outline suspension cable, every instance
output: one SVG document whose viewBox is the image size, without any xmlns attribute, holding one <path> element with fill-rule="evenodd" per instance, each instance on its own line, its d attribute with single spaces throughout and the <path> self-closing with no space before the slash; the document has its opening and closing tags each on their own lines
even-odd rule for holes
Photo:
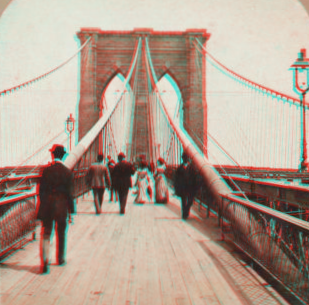
<svg viewBox="0 0 309 305">
<path fill-rule="evenodd" d="M 154 89 L 157 91 L 160 101 L 159 105 L 164 108 L 163 102 L 156 85 L 156 83 L 154 80 L 155 76 L 152 74 L 150 74 L 150 78 L 152 82 Z M 150 70 L 149 65 L 151 68 L 152 64 L 149 52 L 148 53 L 148 57 L 146 61 L 146 66 L 148 70 L 149 72 Z M 234 181 L 232 181 L 236 188 L 241 192 L 242 192 L 244 197 L 248 200 L 249 200 L 242 190 L 239 187 Z M 197 140 L 201 142 L 201 140 L 197 137 L 196 136 L 193 130 L 192 130 L 187 126 L 188 129 L 194 134 L 197 139 Z M 148 46 L 148 42 L 146 37 L 146 50 L 149 51 Z M 226 175 L 230 178 L 228 179 L 232 179 L 228 174 Z M 152 73 L 154 70 L 152 67 L 151 69 Z M 201 143 L 203 146 L 204 148 L 204 143 Z M 167 141 L 170 142 L 171 142 L 171 140 Z M 224 168 L 223 170 L 225 171 Z M 163 113 L 165 113 L 164 111 Z M 168 148 L 169 150 L 169 147 Z"/>
<path fill-rule="evenodd" d="M 120 102 L 124 93 L 126 87 L 131 78 L 133 72 L 136 65 L 137 58 L 140 50 L 141 44 L 141 38 L 136 42 L 136 43 L 134 52 L 128 73 L 123 84 L 123 88 L 117 102 L 104 113 L 103 115 L 96 123 L 80 141 L 75 148 L 74 153 L 69 155 L 65 162 L 66 166 L 70 169 L 73 169 L 77 162 L 82 156 L 84 152 L 90 147 L 94 140 L 101 131 L 105 128 L 107 123 L 111 120 L 118 110 L 121 104 Z"/>
<path fill-rule="evenodd" d="M 89 42 L 91 38 L 89 37 L 87 41 L 70 57 L 62 63 L 55 68 L 37 77 L 18 85 L 8 89 L 6 89 L 0 92 L 0 99 L 3 94 L 5 95 L 5 94 L 14 92 L 17 89 L 21 89 L 25 86 L 29 85 L 49 75 L 59 69 L 65 65 L 73 59 Z"/>
<path fill-rule="evenodd" d="M 259 90 L 265 92 L 265 93 L 273 95 L 282 99 L 290 100 L 294 103 L 299 103 L 300 105 L 300 100 L 298 99 L 283 93 L 277 91 L 250 80 L 244 77 L 239 74 L 228 68 L 220 62 L 213 56 L 209 53 L 199 40 L 196 38 L 198 45 L 195 42 L 194 44 L 197 50 L 203 55 L 207 54 L 215 63 L 225 71 L 228 72 L 228 75 L 232 75 L 235 79 L 235 76 L 240 81 L 249 86 L 253 89 L 257 91 Z M 200 50 L 201 47 L 205 54 Z M 309 105 L 305 107 L 309 108 Z"/>
</svg>

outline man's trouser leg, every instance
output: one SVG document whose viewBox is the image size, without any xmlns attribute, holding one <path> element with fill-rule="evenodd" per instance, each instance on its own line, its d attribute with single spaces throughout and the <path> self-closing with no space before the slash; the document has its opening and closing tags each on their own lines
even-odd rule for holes
<svg viewBox="0 0 309 305">
<path fill-rule="evenodd" d="M 58 245 L 57 246 L 58 252 L 57 254 L 58 264 L 63 264 L 65 261 L 66 241 L 66 237 L 67 221 L 65 218 L 64 220 L 58 221 L 57 224 L 57 241 Z"/>
<path fill-rule="evenodd" d="M 109 201 L 114 201 L 114 194 L 115 196 L 115 202 L 119 201 L 118 200 L 118 193 L 116 189 L 112 186 L 111 189 L 111 200 Z"/>
<path fill-rule="evenodd" d="M 191 207 L 192 207 L 194 199 L 194 195 L 190 194 L 188 195 L 187 204 L 187 217 L 189 216 Z"/>
<path fill-rule="evenodd" d="M 48 221 L 43 221 L 42 226 L 43 233 L 42 236 L 42 255 L 43 269 L 43 273 L 46 273 L 50 270 L 48 270 L 50 255 L 50 238 L 53 226 L 53 220 L 46 220 Z"/>
<path fill-rule="evenodd" d="M 114 190 L 116 194 L 117 194 L 117 190 L 116 192 L 115 189 L 113 187 L 113 185 L 111 185 L 110 192 L 110 201 L 113 202 L 114 200 Z M 115 196 L 116 202 L 117 200 Z"/>
<path fill-rule="evenodd" d="M 92 189 L 93 191 L 94 202 L 95 206 L 96 214 L 100 214 L 100 210 L 99 197 L 99 193 L 97 188 L 94 188 Z"/>
<path fill-rule="evenodd" d="M 120 205 L 120 213 L 125 213 L 126 201 L 127 201 L 128 191 L 130 190 L 122 190 L 118 192 L 119 199 Z"/>
<path fill-rule="evenodd" d="M 182 195 L 181 198 L 182 215 L 182 217 L 184 220 L 187 216 L 187 207 L 188 197 L 186 195 Z"/>
<path fill-rule="evenodd" d="M 116 189 L 114 187 L 113 190 L 115 193 L 115 202 L 117 202 L 119 198 L 118 197 L 118 193 Z"/>
<path fill-rule="evenodd" d="M 43 263 L 44 265 L 48 265 L 49 264 L 50 250 L 50 237 L 47 238 L 43 237 L 42 245 L 42 249 Z"/>
<path fill-rule="evenodd" d="M 105 190 L 105 188 L 99 188 L 98 191 L 99 203 L 100 207 L 100 211 L 101 213 L 101 208 L 103 203 L 103 199 Z"/>
</svg>

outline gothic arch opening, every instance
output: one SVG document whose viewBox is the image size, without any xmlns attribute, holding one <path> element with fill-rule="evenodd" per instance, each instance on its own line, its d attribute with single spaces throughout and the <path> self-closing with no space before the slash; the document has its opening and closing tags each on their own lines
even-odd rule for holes
<svg viewBox="0 0 309 305">
<path fill-rule="evenodd" d="M 100 108 L 103 111 L 112 107 L 113 107 L 120 97 L 120 96 L 123 91 L 125 83 L 125 78 L 120 72 L 115 75 L 107 85 L 103 91 L 103 92 L 100 103 Z M 131 88 L 129 84 L 127 84 L 124 91 L 122 99 L 123 98 L 128 100 L 131 96 L 132 92 Z"/>
<path fill-rule="evenodd" d="M 181 92 L 178 85 L 177 84 L 173 77 L 167 72 L 161 78 L 157 84 L 157 86 L 161 94 L 162 100 L 164 103 L 169 113 L 176 123 L 180 125 L 181 126 L 183 126 L 183 100 Z"/>
</svg>

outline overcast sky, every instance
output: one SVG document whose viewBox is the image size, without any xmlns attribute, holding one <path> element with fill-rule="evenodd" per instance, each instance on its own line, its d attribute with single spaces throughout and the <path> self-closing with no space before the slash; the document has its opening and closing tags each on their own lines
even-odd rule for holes
<svg viewBox="0 0 309 305">
<path fill-rule="evenodd" d="M 103 30 L 130 30 L 140 27 L 163 31 L 168 30 L 185 30 L 189 28 L 205 28 L 211 35 L 206 48 L 220 61 L 233 70 L 252 80 L 287 94 L 297 97 L 292 88 L 292 74 L 288 69 L 295 60 L 300 49 L 304 47 L 309 50 L 309 16 L 300 1 L 292 0 L 190 0 L 158 0 L 154 1 L 144 0 L 131 1 L 127 0 L 110 1 L 94 0 L 55 0 L 51 1 L 33 0 L 14 0 L 8 6 L 0 18 L 0 90 L 11 87 L 37 76 L 53 68 L 73 54 L 79 46 L 75 34 L 82 27 L 97 27 Z M 71 63 L 70 73 L 56 87 L 58 91 L 76 92 L 65 98 L 65 108 L 62 101 L 55 109 L 56 113 L 54 124 L 60 126 L 70 112 L 75 113 L 78 99 L 78 85 L 77 81 L 78 63 L 77 59 Z"/>
</svg>

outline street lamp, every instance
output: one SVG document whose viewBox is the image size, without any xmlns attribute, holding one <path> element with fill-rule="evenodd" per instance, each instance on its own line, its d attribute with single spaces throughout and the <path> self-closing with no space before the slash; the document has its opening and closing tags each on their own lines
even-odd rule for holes
<svg viewBox="0 0 309 305">
<path fill-rule="evenodd" d="M 112 145 L 110 142 L 108 146 L 109 147 L 108 154 L 111 155 L 112 155 Z"/>
<path fill-rule="evenodd" d="M 66 128 L 69 133 L 70 145 L 70 152 L 71 150 L 71 135 L 74 130 L 74 125 L 75 121 L 73 117 L 72 118 L 72 114 L 69 114 L 71 115 L 67 118 L 66 123 Z"/>
<path fill-rule="evenodd" d="M 161 157 L 160 148 L 161 144 L 159 142 L 157 145 L 157 151 L 158 157 Z"/>
<path fill-rule="evenodd" d="M 305 105 L 305 96 L 309 89 L 309 60 L 306 56 L 306 49 L 301 49 L 300 53 L 298 53 L 298 58 L 291 67 L 293 70 L 293 77 L 294 81 L 293 86 L 294 91 L 300 96 L 301 108 L 301 136 L 302 144 L 301 142 L 302 147 L 301 152 L 301 162 L 299 170 L 301 173 L 308 170 L 307 152 L 306 129 Z"/>
</svg>

